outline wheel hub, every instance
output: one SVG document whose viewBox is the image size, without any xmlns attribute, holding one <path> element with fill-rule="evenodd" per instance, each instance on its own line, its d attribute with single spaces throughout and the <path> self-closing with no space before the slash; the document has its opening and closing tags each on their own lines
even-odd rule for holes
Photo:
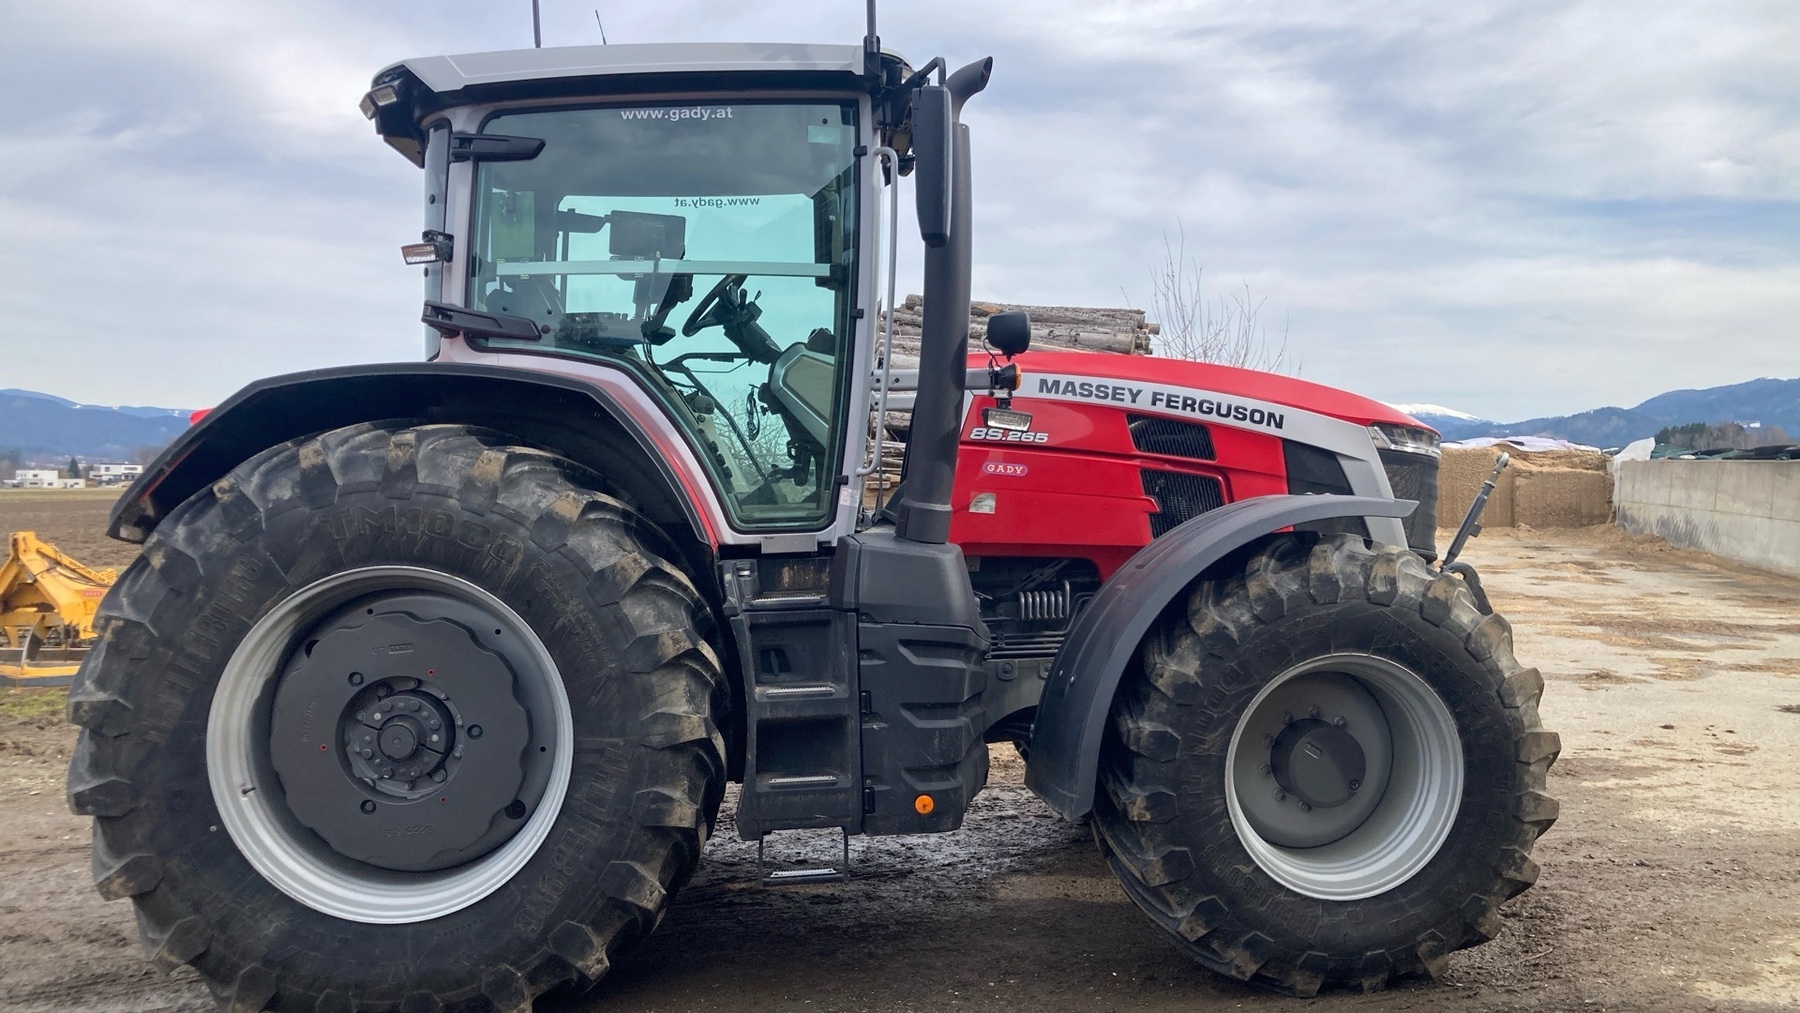
<svg viewBox="0 0 1800 1013">
<path fill-rule="evenodd" d="M 1313 808 L 1333 808 L 1350 801 L 1359 788 L 1366 773 L 1366 754 L 1355 738 L 1343 729 L 1319 719 L 1309 717 L 1289 724 L 1275 739 L 1270 752 L 1271 774 L 1282 789 Z"/>
<path fill-rule="evenodd" d="M 447 781 L 452 770 L 459 765 L 457 718 L 444 692 L 433 685 L 404 677 L 377 682 L 352 698 L 339 720 L 339 740 L 350 773 L 380 794 L 407 800 L 421 797 Z"/>
<path fill-rule="evenodd" d="M 526 712 L 514 695 L 514 675 L 503 656 L 483 646 L 476 632 L 483 622 L 417 616 L 376 606 L 359 607 L 315 627 L 290 663 L 275 693 L 269 753 L 292 815 L 340 855 L 387 869 L 410 872 L 443 869 L 480 857 L 514 833 L 527 806 L 520 798 L 532 729 Z"/>
<path fill-rule="evenodd" d="M 1233 761 L 1234 786 L 1244 813 L 1254 830 L 1272 844 L 1289 848 L 1314 848 L 1334 842 L 1354 832 L 1378 806 L 1386 786 L 1393 757 L 1389 723 L 1378 701 L 1355 679 L 1344 675 L 1320 672 L 1294 677 L 1275 687 L 1246 715 L 1240 741 L 1250 735 L 1249 748 L 1238 748 Z"/>
</svg>

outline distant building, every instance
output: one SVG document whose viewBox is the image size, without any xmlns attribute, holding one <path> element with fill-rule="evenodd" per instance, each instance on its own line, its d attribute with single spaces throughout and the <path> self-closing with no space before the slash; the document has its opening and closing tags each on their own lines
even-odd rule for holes
<svg viewBox="0 0 1800 1013">
<path fill-rule="evenodd" d="M 134 480 L 143 473 L 143 464 L 111 464 L 99 463 L 88 466 L 88 476 L 100 486 L 109 486 Z"/>
<path fill-rule="evenodd" d="M 82 479 L 61 478 L 59 472 L 53 469 L 21 469 L 16 472 L 15 478 L 11 484 L 15 487 L 31 489 L 58 489 L 83 487 L 84 483 Z"/>
</svg>

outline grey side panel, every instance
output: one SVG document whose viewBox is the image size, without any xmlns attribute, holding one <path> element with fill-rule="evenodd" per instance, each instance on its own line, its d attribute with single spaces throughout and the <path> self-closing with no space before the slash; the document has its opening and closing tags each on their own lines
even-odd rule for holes
<svg viewBox="0 0 1800 1013">
<path fill-rule="evenodd" d="M 289 374 L 256 381 L 233 395 L 165 449 L 113 509 L 108 526 L 109 536 L 140 544 L 175 506 L 260 452 L 288 440 L 362 422 L 404 417 L 511 428 L 519 421 L 549 422 L 571 447 L 556 446 L 581 461 L 572 444 L 597 435 L 617 432 L 640 452 L 634 455 L 648 471 L 636 485 L 656 497 L 669 515 L 684 519 L 701 538 L 710 540 L 712 529 L 685 490 L 706 490 L 705 482 L 677 476 L 649 433 L 601 391 L 576 379 L 490 366 L 450 363 L 398 363 L 340 367 Z"/>
<path fill-rule="evenodd" d="M 1103 731 L 1116 689 L 1139 644 L 1165 608 L 1205 570 L 1235 550 L 1263 536 L 1289 526 L 1339 517 L 1402 518 L 1416 509 L 1412 501 L 1343 496 L 1267 496 L 1243 500 L 1192 518 L 1151 543 L 1114 574 L 1079 618 L 1055 660 L 1035 719 L 1026 785 L 1066 818 L 1077 819 L 1091 810 Z"/>
</svg>

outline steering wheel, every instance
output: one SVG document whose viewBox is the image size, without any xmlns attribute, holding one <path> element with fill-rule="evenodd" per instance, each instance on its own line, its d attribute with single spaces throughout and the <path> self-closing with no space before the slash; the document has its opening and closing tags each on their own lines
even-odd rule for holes
<svg viewBox="0 0 1800 1013">
<path fill-rule="evenodd" d="M 731 301 L 736 302 L 736 292 L 740 292 L 747 277 L 744 273 L 725 276 L 709 290 L 682 324 L 681 333 L 685 336 L 691 336 L 708 327 L 725 325 L 726 321 L 720 310 L 726 308 L 724 300 L 728 293 L 733 293 Z"/>
</svg>

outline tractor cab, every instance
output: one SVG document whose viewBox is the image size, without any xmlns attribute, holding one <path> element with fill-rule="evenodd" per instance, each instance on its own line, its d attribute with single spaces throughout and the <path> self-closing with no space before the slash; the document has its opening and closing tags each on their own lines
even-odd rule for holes
<svg viewBox="0 0 1800 1013">
<path fill-rule="evenodd" d="M 837 479 L 863 462 L 865 426 L 845 423 L 866 415 L 874 341 L 879 237 L 898 223 L 879 219 L 881 192 L 914 167 L 912 97 L 930 82 L 898 57 L 866 46 L 753 46 L 730 44 L 532 50 L 408 61 L 381 72 L 362 106 L 387 141 L 426 170 L 425 232 L 406 257 L 425 267 L 429 358 L 442 362 L 495 362 L 588 375 L 598 368 L 629 374 L 717 495 L 728 539 L 772 532 L 817 532 L 824 543 L 850 528 L 857 507 Z"/>
</svg>

